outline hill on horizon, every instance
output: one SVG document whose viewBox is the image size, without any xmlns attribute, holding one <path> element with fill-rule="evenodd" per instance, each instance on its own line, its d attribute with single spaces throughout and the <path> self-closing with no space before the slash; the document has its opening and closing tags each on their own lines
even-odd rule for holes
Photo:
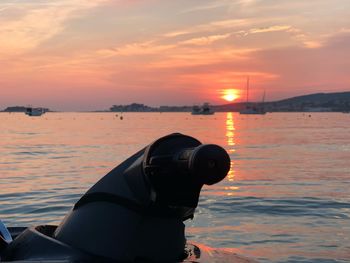
<svg viewBox="0 0 350 263">
<path fill-rule="evenodd" d="M 275 101 L 279 103 L 294 102 L 312 102 L 316 101 L 321 102 L 327 102 L 336 100 L 345 101 L 349 101 L 350 99 L 350 91 L 346 92 L 326 93 L 316 93 L 298 96 L 285 99 L 277 101 Z"/>
<path fill-rule="evenodd" d="M 317 93 L 298 96 L 280 100 L 276 101 L 263 102 L 248 102 L 248 104 L 263 107 L 268 111 L 310 111 L 342 111 L 346 112 L 350 111 L 350 91 L 346 92 L 326 93 Z M 243 102 L 233 103 L 213 106 L 214 110 L 219 111 L 239 111 L 246 107 L 247 103 Z"/>
</svg>

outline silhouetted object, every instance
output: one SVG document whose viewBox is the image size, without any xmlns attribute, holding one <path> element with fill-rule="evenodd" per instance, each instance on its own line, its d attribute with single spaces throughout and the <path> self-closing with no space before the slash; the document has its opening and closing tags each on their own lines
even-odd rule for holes
<svg viewBox="0 0 350 263">
<path fill-rule="evenodd" d="M 12 237 L 11 237 L 10 233 L 6 227 L 2 222 L 0 219 L 0 253 L 5 250 L 12 241 Z M 1 261 L 1 256 L 0 259 Z"/>
<path fill-rule="evenodd" d="M 8 107 L 5 109 L 3 110 L 6 112 L 25 112 L 27 107 L 23 106 L 12 106 Z"/>
<path fill-rule="evenodd" d="M 246 104 L 245 109 L 244 109 L 238 112 L 241 114 L 251 114 L 258 115 L 256 114 L 262 115 L 266 114 L 266 112 L 263 107 L 265 99 L 265 91 L 263 95 L 263 100 L 261 105 L 259 107 L 257 104 L 253 105 L 250 105 L 249 102 L 249 76 L 247 77 L 246 94 Z"/>
<path fill-rule="evenodd" d="M 45 113 L 45 110 L 43 108 L 39 108 L 27 107 L 25 113 L 26 115 L 31 116 L 40 116 Z"/>
<path fill-rule="evenodd" d="M 201 106 L 198 106 L 196 105 L 192 107 L 192 110 L 191 114 L 194 115 L 213 115 L 215 113 L 213 109 L 210 107 L 209 103 L 205 103 Z"/>
<path fill-rule="evenodd" d="M 201 189 L 204 184 L 211 185 L 224 179 L 230 168 L 230 158 L 224 149 L 213 144 L 204 145 L 192 137 L 180 134 L 171 134 L 155 141 L 129 158 L 111 171 L 86 192 L 74 206 L 58 227 L 54 226 L 40 226 L 19 231 L 14 229 L 13 235 L 18 237 L 1 253 L 6 260 L 62 260 L 83 262 L 87 261 L 146 262 L 178 262 L 187 259 L 198 262 L 202 255 L 208 258 L 210 263 L 212 258 L 220 254 L 201 251 L 199 246 L 186 244 L 183 221 L 193 217 L 198 201 Z M 238 259 L 232 254 L 224 261 L 229 262 L 231 257 Z"/>
</svg>

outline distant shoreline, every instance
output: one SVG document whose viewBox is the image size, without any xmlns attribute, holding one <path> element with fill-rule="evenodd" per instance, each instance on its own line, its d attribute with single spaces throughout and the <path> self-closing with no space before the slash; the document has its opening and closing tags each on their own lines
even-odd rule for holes
<svg viewBox="0 0 350 263">
<path fill-rule="evenodd" d="M 238 112 L 247 107 L 246 106 L 263 108 L 267 112 L 342 112 L 346 113 L 350 112 L 350 92 L 340 92 L 336 93 L 319 93 L 299 96 L 277 101 L 263 102 L 242 102 L 219 105 L 212 105 L 211 107 L 214 112 Z M 53 111 L 47 108 L 47 112 L 117 112 L 121 113 L 124 112 L 191 112 L 193 106 L 167 106 L 153 107 L 138 103 L 132 103 L 127 105 L 114 105 L 108 110 L 75 111 Z M 25 106 L 10 106 L 0 112 L 25 112 Z"/>
</svg>

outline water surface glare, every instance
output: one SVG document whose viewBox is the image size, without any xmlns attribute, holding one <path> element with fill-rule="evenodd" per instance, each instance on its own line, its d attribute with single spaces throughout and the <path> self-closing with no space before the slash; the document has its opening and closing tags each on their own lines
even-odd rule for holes
<svg viewBox="0 0 350 263">
<path fill-rule="evenodd" d="M 188 239 L 214 247 L 225 248 L 257 259 L 262 262 L 350 262 L 350 114 L 332 113 L 276 113 L 259 116 L 240 115 L 236 113 L 217 113 L 211 116 L 193 116 L 187 113 L 123 113 L 123 121 L 114 113 L 47 113 L 40 117 L 28 117 L 21 113 L 0 113 L 0 218 L 9 226 L 28 226 L 42 224 L 57 224 L 86 190 L 109 171 L 132 154 L 159 137 L 175 132 L 179 132 L 196 137 L 202 142 L 219 144 L 227 150 L 231 158 L 231 169 L 226 179 L 218 184 L 210 187 L 204 187 L 194 220 L 186 222 Z"/>
</svg>

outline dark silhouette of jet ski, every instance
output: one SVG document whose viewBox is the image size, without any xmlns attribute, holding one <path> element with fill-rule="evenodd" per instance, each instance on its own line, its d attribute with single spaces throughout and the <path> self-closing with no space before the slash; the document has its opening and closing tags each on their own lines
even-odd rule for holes
<svg viewBox="0 0 350 263">
<path fill-rule="evenodd" d="M 211 144 L 201 144 L 196 138 L 176 133 L 160 138 L 135 154 L 119 165 L 101 179 L 82 196 L 58 226 L 44 225 L 28 228 L 19 227 L 6 229 L 2 224 L 0 228 L 0 251 L 1 261 L 60 262 L 253 262 L 229 252 L 220 252 L 212 253 L 210 248 L 203 245 L 186 242 L 184 221 L 193 218 L 202 186 L 215 184 L 224 179 L 230 168 L 230 158 L 224 149 L 219 146 Z"/>
</svg>

